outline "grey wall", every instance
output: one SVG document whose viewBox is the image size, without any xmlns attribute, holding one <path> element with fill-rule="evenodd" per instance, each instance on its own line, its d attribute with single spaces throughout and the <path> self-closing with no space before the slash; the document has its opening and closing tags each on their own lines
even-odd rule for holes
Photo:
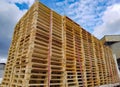
<svg viewBox="0 0 120 87">
<path fill-rule="evenodd" d="M 5 65 L 4 63 L 0 63 L 0 78 L 4 77 L 3 76 Z"/>
<path fill-rule="evenodd" d="M 0 78 L 4 77 L 3 76 L 4 70 L 0 70 Z"/>
<path fill-rule="evenodd" d="M 119 41 L 120 41 L 120 35 L 109 35 L 105 37 L 106 41 L 110 42 Z"/>
<path fill-rule="evenodd" d="M 120 42 L 117 42 L 113 44 L 109 47 L 111 47 L 113 52 L 116 56 L 116 58 L 120 58 Z"/>
</svg>

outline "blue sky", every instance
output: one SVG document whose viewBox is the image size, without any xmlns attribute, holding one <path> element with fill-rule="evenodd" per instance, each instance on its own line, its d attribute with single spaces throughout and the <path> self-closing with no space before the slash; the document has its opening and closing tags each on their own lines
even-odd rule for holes
<svg viewBox="0 0 120 87">
<path fill-rule="evenodd" d="M 62 15 L 66 15 L 67 16 L 76 22 L 82 27 L 88 31 L 92 34 L 100 39 L 101 38 L 105 35 L 118 34 L 120 34 L 120 0 L 40 0 L 40 2 L 41 2 L 53 10 Z M 0 62 L 2 61 L 6 61 L 7 56 L 9 47 L 11 42 L 14 27 L 17 22 L 25 13 L 30 7 L 34 2 L 34 0 L 0 0 L 1 5 L 0 6 Z"/>
<path fill-rule="evenodd" d="M 29 9 L 29 8 L 28 4 L 24 2 L 22 3 L 17 3 L 16 1 L 15 5 L 20 9 L 18 10 L 22 10 Z"/>
</svg>

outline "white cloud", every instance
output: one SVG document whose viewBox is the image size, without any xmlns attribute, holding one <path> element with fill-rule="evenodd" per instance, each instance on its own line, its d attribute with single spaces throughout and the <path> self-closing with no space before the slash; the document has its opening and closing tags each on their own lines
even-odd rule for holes
<svg viewBox="0 0 120 87">
<path fill-rule="evenodd" d="M 17 2 L 18 3 L 27 3 L 29 6 L 30 7 L 33 3 L 35 0 L 4 0 L 6 1 L 13 4 Z"/>
<path fill-rule="evenodd" d="M 2 0 L 0 0 L 1 6 L 0 4 L 0 8 L 3 8 L 1 9 L 0 10 L 0 27 L 2 36 L 1 34 L 2 38 L 4 36 L 5 38 L 5 36 L 9 37 L 13 36 L 10 34 L 12 34 L 14 27 L 16 23 L 26 11 L 27 10 L 20 11 L 18 7 L 14 4 L 11 4 Z"/>
<path fill-rule="evenodd" d="M 84 28 L 90 31 L 91 33 L 90 27 L 92 27 L 98 24 L 96 23 L 98 22 L 95 22 L 100 20 L 99 17 L 98 18 L 95 16 L 100 16 L 99 15 L 100 12 L 96 13 L 96 12 L 101 10 L 101 7 L 97 8 L 99 6 L 97 6 L 99 2 L 96 0 L 97 1 L 93 0 L 81 0 L 73 2 L 69 4 L 69 1 L 67 0 L 63 1 L 65 2 L 61 1 L 63 2 L 57 2 L 56 6 L 57 4 L 60 8 L 58 9 L 64 8 L 64 14 L 66 15 L 75 21 L 79 24 Z"/>
<path fill-rule="evenodd" d="M 12 36 L 14 29 L 15 25 L 17 22 L 23 15 L 26 11 L 27 10 L 21 10 L 23 11 L 19 10 L 19 9 L 14 3 L 10 3 L 6 0 L 7 1 L 3 0 L 0 0 L 0 5 L 1 3 L 0 8 L 1 8 L 0 11 L 0 60 L 1 58 L 1 57 L 5 57 L 6 58 L 8 50 L 12 37 Z"/>
<path fill-rule="evenodd" d="M 0 57 L 0 63 L 6 63 L 7 61 L 7 59 L 2 57 Z"/>
<path fill-rule="evenodd" d="M 57 6 L 61 6 L 65 4 L 62 2 L 57 2 L 56 4 Z"/>
<path fill-rule="evenodd" d="M 57 9 L 63 9 L 64 7 L 64 14 L 66 15 L 82 26 L 84 28 L 90 32 L 92 33 L 95 26 L 97 26 L 101 24 L 102 22 L 102 18 L 103 14 L 107 7 L 112 5 L 116 3 L 116 0 L 75 0 L 77 1 L 73 0 L 75 2 L 69 3 L 69 0 L 65 0 L 63 1 L 56 2 L 58 3 L 58 7 L 60 7 Z"/>
<path fill-rule="evenodd" d="M 1 9 L 0 10 L 0 20 L 1 18 L 0 23 L 1 27 L 0 25 L 1 30 L 3 30 L 2 34 L 5 36 L 8 36 L 10 31 L 13 31 L 13 26 L 14 28 L 15 24 L 21 17 L 26 11 L 27 10 L 20 11 L 18 7 L 14 4 L 11 4 L 6 2 L 2 0 L 0 0 L 1 6 L 0 4 L 0 8 L 3 8 Z M 7 35 L 4 33 L 8 32 Z"/>
<path fill-rule="evenodd" d="M 102 20 L 104 22 L 100 25 L 96 27 L 95 28 L 93 33 L 96 37 L 101 38 L 105 35 L 107 35 L 120 34 L 120 4 L 117 4 L 113 5 L 107 8 L 107 9 L 104 13 L 102 17 Z"/>
</svg>

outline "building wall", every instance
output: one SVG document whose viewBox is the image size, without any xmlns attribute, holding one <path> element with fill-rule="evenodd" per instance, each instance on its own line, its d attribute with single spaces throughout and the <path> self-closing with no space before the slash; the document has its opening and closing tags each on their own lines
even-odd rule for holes
<svg viewBox="0 0 120 87">
<path fill-rule="evenodd" d="M 120 58 L 120 42 L 117 42 L 113 44 L 109 47 L 111 47 L 113 52 L 116 56 L 117 59 Z"/>
<path fill-rule="evenodd" d="M 116 41 L 120 41 L 120 35 L 109 35 L 105 37 L 106 41 L 110 41 L 111 42 Z"/>
<path fill-rule="evenodd" d="M 0 84 L 1 82 L 3 77 L 5 64 L 4 63 L 0 63 Z"/>
</svg>

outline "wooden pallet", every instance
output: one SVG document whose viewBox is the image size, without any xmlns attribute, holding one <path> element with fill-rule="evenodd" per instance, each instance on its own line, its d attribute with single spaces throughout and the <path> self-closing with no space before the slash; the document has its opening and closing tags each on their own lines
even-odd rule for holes
<svg viewBox="0 0 120 87">
<path fill-rule="evenodd" d="M 94 74 L 93 72 L 94 78 L 94 86 L 99 86 L 100 84 L 99 71 L 98 62 L 97 51 L 96 47 L 97 49 L 97 42 L 96 44 L 97 40 L 94 36 L 91 36 L 92 40 L 93 54 L 93 63 L 94 69 L 93 67 Z"/>
<path fill-rule="evenodd" d="M 93 56 L 92 52 L 93 52 L 91 41 L 92 41 L 91 36 L 89 33 L 84 30 L 82 30 L 82 34 L 83 44 L 84 49 L 83 47 L 84 50 L 85 60 L 86 76 L 87 82 L 87 86 L 92 87 L 94 87 L 94 76 L 93 78 L 94 73 L 93 68 L 94 70 L 93 59 L 92 60 Z"/>
<path fill-rule="evenodd" d="M 38 2 L 37 2 L 32 5 L 32 6 L 28 12 L 24 15 L 16 25 L 11 45 L 9 50 L 8 59 L 5 69 L 4 77 L 2 83 L 0 87 L 93 87 L 102 85 L 106 84 L 117 83 L 119 80 L 114 60 L 110 48 L 102 44 L 102 42 L 83 29 L 76 23 L 69 18 L 65 16 L 62 16 L 53 11 L 44 5 Z"/>
<path fill-rule="evenodd" d="M 119 82 L 119 79 L 118 74 L 116 68 L 115 61 L 114 61 L 111 49 L 109 47 L 105 47 L 106 57 L 107 70 L 108 82 L 108 83 L 112 84 L 110 83 L 115 83 Z"/>
<path fill-rule="evenodd" d="M 64 67 L 66 67 L 65 71 L 66 75 L 66 81 L 67 79 L 66 83 L 66 87 L 77 87 L 78 85 L 77 75 L 76 70 L 76 65 L 75 50 L 75 42 L 74 38 L 75 40 L 74 35 L 74 26 L 72 21 L 70 20 L 68 19 L 70 18 L 64 17 L 64 21 L 66 22 L 64 26 L 65 26 L 64 32 L 65 30 L 65 38 L 66 36 L 65 40 L 65 44 L 66 42 L 65 47 L 65 52 L 66 62 L 66 66 Z"/>
</svg>

